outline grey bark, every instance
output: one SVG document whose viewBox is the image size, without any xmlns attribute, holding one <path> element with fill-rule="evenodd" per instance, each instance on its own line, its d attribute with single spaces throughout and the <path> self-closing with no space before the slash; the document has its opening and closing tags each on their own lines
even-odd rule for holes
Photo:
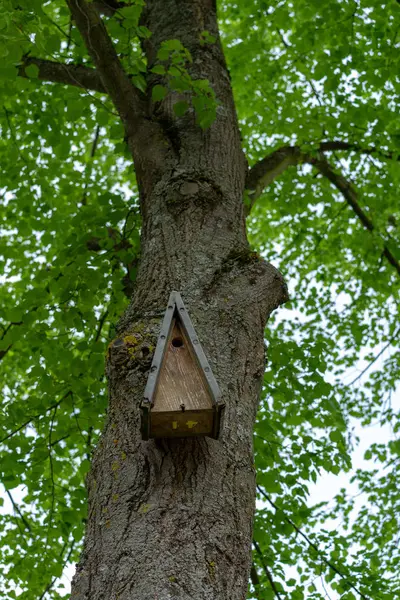
<svg viewBox="0 0 400 600">
<path fill-rule="evenodd" d="M 251 546 L 255 493 L 252 436 L 264 368 L 264 327 L 270 312 L 286 299 L 286 287 L 279 272 L 250 251 L 246 238 L 243 205 L 243 196 L 247 166 L 243 155 L 231 88 L 220 41 L 211 46 L 200 45 L 200 33 L 205 30 L 218 37 L 215 4 L 212 0 L 149 0 L 142 20 L 153 34 L 144 47 L 150 68 L 162 41 L 178 37 L 193 55 L 192 77 L 209 78 L 220 102 L 216 122 L 205 132 L 196 125 L 193 113 L 177 119 L 171 107 L 178 98 L 172 95 L 154 106 L 151 102 L 151 87 L 160 81 L 159 76 L 149 76 L 149 95 L 140 101 L 140 114 L 131 115 L 137 126 L 133 126 L 121 100 L 114 101 L 125 125 L 135 165 L 143 218 L 141 259 L 134 296 L 119 326 L 118 339 L 125 343 L 110 344 L 107 361 L 109 384 L 109 409 L 107 422 L 88 477 L 89 508 L 85 547 L 72 585 L 73 600 L 245 600 L 251 563 Z M 180 289 L 226 402 L 225 422 L 220 440 L 201 438 L 142 442 L 139 430 L 139 408 L 165 304 L 172 289 Z M 105 67 L 101 57 L 97 65 L 109 94 L 116 94 L 115 79 L 101 72 Z M 80 0 L 69 0 L 71 11 L 91 8 Z M 79 25 L 84 38 L 86 18 Z"/>
</svg>

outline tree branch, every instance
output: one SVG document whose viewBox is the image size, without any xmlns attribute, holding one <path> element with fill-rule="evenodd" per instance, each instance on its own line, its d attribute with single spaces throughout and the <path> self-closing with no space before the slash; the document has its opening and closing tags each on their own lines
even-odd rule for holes
<svg viewBox="0 0 400 600">
<path fill-rule="evenodd" d="M 271 587 L 275 595 L 278 600 L 282 600 L 282 597 L 281 597 L 275 584 L 271 573 L 268 567 L 265 562 L 263 554 L 257 542 L 253 539 L 253 544 L 259 557 L 261 563 L 268 579 Z"/>
<path fill-rule="evenodd" d="M 52 527 L 52 523 L 54 511 L 55 499 L 55 483 L 53 462 L 52 451 L 52 436 L 54 424 L 58 406 L 55 406 L 53 414 L 51 420 L 49 429 L 48 442 L 48 448 L 49 454 L 48 454 L 50 470 L 50 476 L 52 488 L 51 495 L 51 505 L 49 514 L 48 519 L 48 527 L 46 540 L 45 551 L 46 551 L 49 544 L 49 540 Z"/>
<path fill-rule="evenodd" d="M 29 78 L 26 72 L 26 68 L 30 65 L 34 65 L 38 67 L 38 78 L 41 80 L 79 87 L 88 90 L 96 91 L 102 93 L 106 92 L 98 72 L 94 69 L 82 65 L 68 64 L 60 63 L 43 59 L 28 56 L 23 58 L 23 63 L 19 68 L 18 74 L 22 77 Z"/>
<path fill-rule="evenodd" d="M 93 3 L 100 14 L 104 14 L 107 16 L 113 16 L 115 12 L 122 8 L 131 5 L 124 2 L 119 2 L 116 0 L 95 0 Z"/>
<path fill-rule="evenodd" d="M 5 114 L 7 122 L 10 132 L 11 138 L 15 147 L 16 147 L 18 153 L 20 157 L 23 162 L 28 163 L 27 162 L 20 149 L 20 145 L 17 140 L 16 137 L 12 124 L 11 120 L 10 113 L 5 107 L 3 104 L 4 115 Z"/>
<path fill-rule="evenodd" d="M 341 192 L 349 206 L 351 207 L 364 227 L 371 232 L 375 229 L 371 220 L 363 210 L 358 202 L 358 195 L 352 184 L 340 174 L 336 173 L 323 155 L 322 157 L 317 159 L 313 157 L 306 157 L 308 162 L 314 166 Z M 382 253 L 391 265 L 395 268 L 400 276 L 400 263 L 385 244 L 384 245 Z"/>
<path fill-rule="evenodd" d="M 0 440 L 0 444 L 12 437 L 16 434 L 22 429 L 27 426 L 32 422 L 51 410 L 57 408 L 62 402 L 65 399 L 73 393 L 70 389 L 60 400 L 50 406 L 41 413 L 32 416 L 21 425 L 1 439 Z"/>
<path fill-rule="evenodd" d="M 372 366 L 382 355 L 390 346 L 397 337 L 400 332 L 400 328 L 398 328 L 395 333 L 388 342 L 374 358 L 371 362 L 369 362 L 367 366 L 363 369 L 359 375 L 350 382 L 350 386 L 354 385 L 357 381 L 361 379 L 362 377 Z"/>
<path fill-rule="evenodd" d="M 90 159 L 94 158 L 97 148 L 100 132 L 101 127 L 97 124 L 92 144 L 90 155 Z M 87 205 L 87 193 L 89 182 L 90 177 L 93 169 L 91 162 L 90 164 L 90 170 L 86 172 L 86 177 L 82 199 L 81 201 L 82 205 Z"/>
<path fill-rule="evenodd" d="M 33 532 L 32 531 L 31 527 L 26 518 L 25 518 L 18 505 L 15 501 L 12 495 L 8 489 L 6 489 L 6 492 L 11 502 L 15 512 L 18 514 L 25 526 L 28 530 L 31 534 Z"/>
<path fill-rule="evenodd" d="M 252 200 L 250 210 L 254 203 L 261 194 L 264 188 L 285 171 L 288 166 L 296 166 L 304 162 L 310 162 L 311 156 L 301 150 L 300 146 L 283 146 L 259 161 L 249 171 L 246 180 L 246 187 Z M 400 156 L 396 156 L 390 152 L 386 153 L 374 147 L 368 148 L 363 148 L 356 144 L 336 140 L 326 142 L 321 142 L 316 149 L 319 153 L 334 151 L 353 151 L 368 155 L 379 154 L 383 158 L 391 160 L 393 159 L 400 160 Z"/>
<path fill-rule="evenodd" d="M 7 348 L 4 350 L 0 350 L 0 360 L 2 359 L 7 355 L 8 351 L 12 348 L 12 344 L 9 344 Z"/>
<path fill-rule="evenodd" d="M 255 566 L 254 561 L 251 566 L 250 577 L 253 585 L 255 589 L 255 593 L 257 600 L 259 597 L 258 590 L 260 583 L 259 577 Z"/>
<path fill-rule="evenodd" d="M 96 342 L 99 340 L 102 330 L 104 323 L 109 313 L 108 309 L 108 307 L 100 318 L 98 322 L 98 329 L 97 329 L 94 341 Z"/>
<path fill-rule="evenodd" d="M 246 181 L 246 186 L 250 200 L 248 208 L 249 212 L 265 187 L 281 174 L 290 166 L 294 166 L 304 163 L 310 164 L 316 168 L 341 192 L 347 203 L 353 210 L 364 227 L 371 232 L 375 229 L 371 220 L 361 207 L 358 201 L 358 195 L 353 185 L 344 177 L 335 171 L 324 155 L 322 151 L 345 150 L 357 150 L 365 154 L 370 154 L 377 151 L 373 148 L 367 149 L 361 149 L 345 142 L 333 141 L 320 144 L 318 156 L 313 156 L 304 152 L 297 146 L 285 146 L 272 153 L 257 163 L 250 169 Z M 400 263 L 385 244 L 382 254 L 400 275 Z M 392 154 L 387 154 L 384 158 L 392 158 Z"/>
<path fill-rule="evenodd" d="M 246 189 L 249 195 L 250 201 L 248 208 L 248 213 L 250 212 L 256 201 L 262 193 L 264 189 L 285 171 L 290 166 L 296 166 L 302 162 L 302 154 L 300 148 L 296 146 L 283 146 L 265 157 L 254 165 L 249 171 L 246 178 Z"/>
<path fill-rule="evenodd" d="M 122 66 L 111 39 L 101 18 L 94 4 L 81 0 L 66 0 L 72 16 L 80 32 L 89 53 L 97 69 L 104 87 L 111 98 L 124 124 L 127 137 L 133 136 L 139 119 L 144 116 L 144 107 L 140 98 L 138 90 L 134 87 Z"/>
<path fill-rule="evenodd" d="M 56 581 L 57 581 L 58 577 L 53 577 L 41 595 L 39 599 L 39 600 L 43 600 L 46 595 L 51 589 Z M 74 549 L 75 543 L 75 539 L 71 544 L 69 552 L 64 562 L 63 563 L 63 571 L 64 569 L 68 563 L 72 555 Z M 62 550 L 60 554 L 60 558 L 62 558 L 65 549 L 67 545 L 67 543 L 65 543 Z"/>
</svg>

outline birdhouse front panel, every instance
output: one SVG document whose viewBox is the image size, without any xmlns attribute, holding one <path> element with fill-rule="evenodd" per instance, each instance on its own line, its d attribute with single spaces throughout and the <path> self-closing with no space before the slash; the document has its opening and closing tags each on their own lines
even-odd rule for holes
<svg viewBox="0 0 400 600">
<path fill-rule="evenodd" d="M 168 339 L 166 350 L 161 368 L 157 387 L 155 392 L 151 414 L 153 437 L 177 436 L 177 434 L 184 436 L 212 434 L 213 416 L 213 405 L 204 376 L 190 348 L 190 342 L 178 320 L 174 319 Z"/>
<path fill-rule="evenodd" d="M 155 393 L 153 411 L 181 410 L 212 409 L 212 403 L 204 376 L 196 362 L 195 358 L 190 351 L 190 342 L 186 337 L 179 323 L 174 319 L 159 377 L 159 382 Z"/>
</svg>

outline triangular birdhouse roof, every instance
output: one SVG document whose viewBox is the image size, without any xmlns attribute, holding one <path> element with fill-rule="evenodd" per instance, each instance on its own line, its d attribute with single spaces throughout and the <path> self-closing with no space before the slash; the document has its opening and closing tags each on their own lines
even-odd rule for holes
<svg viewBox="0 0 400 600">
<path fill-rule="evenodd" d="M 170 296 L 161 328 L 141 406 L 143 411 L 144 421 L 143 428 L 147 427 L 146 422 L 150 412 L 182 410 L 203 410 L 220 412 L 224 405 L 221 399 L 220 390 L 201 345 L 179 291 L 173 291 Z M 182 399 L 181 404 L 177 403 L 178 396 Z"/>
</svg>

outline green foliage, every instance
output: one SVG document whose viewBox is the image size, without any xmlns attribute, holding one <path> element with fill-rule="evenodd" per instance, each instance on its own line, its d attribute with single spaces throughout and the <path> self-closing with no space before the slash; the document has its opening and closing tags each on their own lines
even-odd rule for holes
<svg viewBox="0 0 400 600">
<path fill-rule="evenodd" d="M 156 74 L 163 75 L 171 91 L 185 96 L 187 100 L 178 100 L 174 105 L 174 112 L 179 117 L 184 115 L 189 108 L 189 100 L 195 111 L 197 124 L 204 130 L 211 125 L 216 117 L 217 101 L 214 91 L 207 79 L 193 79 L 186 65 L 192 62 L 191 54 L 178 39 L 163 41 L 156 57 L 162 62 L 154 66 L 151 71 Z M 164 86 L 156 85 L 152 91 L 152 101 L 161 101 L 166 95 L 168 90 Z M 201 34 L 201 45 L 215 43 L 215 38 L 205 31 Z"/>
<path fill-rule="evenodd" d="M 66 48 L 68 41 L 56 25 L 68 35 L 69 17 L 63 3 L 17 2 L 1 2 L 0 15 L 7 19 L 8 29 L 1 29 L 0 54 L 8 50 L 9 62 L 2 60 L 0 78 L 0 195 L 0 250 L 2 294 L 0 300 L 0 344 L 2 395 L 0 414 L 0 478 L 7 491 L 0 520 L 2 577 L 0 584 L 0 594 L 3 599 L 13 598 L 15 586 L 23 593 L 18 598 L 39 598 L 53 581 L 62 574 L 64 564 L 78 559 L 87 510 L 84 479 L 92 452 L 100 433 L 106 408 L 104 361 L 107 343 L 113 336 L 114 327 L 128 301 L 124 293 L 134 280 L 139 248 L 140 221 L 134 174 L 127 160 L 122 128 L 108 99 L 79 89 L 37 81 L 37 67 L 30 65 L 26 70 L 31 80 L 18 78 L 16 66 L 29 47 L 32 53 L 51 60 L 66 54 L 78 61 L 83 49 L 81 44 Z M 58 598 L 66 594 L 56 585 L 45 597 Z M 11 497 L 19 506 L 18 511 L 12 510 Z M 32 32 L 36 33 L 34 44 L 28 41 Z M 10 43 L 11 36 L 19 52 Z"/>
<path fill-rule="evenodd" d="M 360 204 L 375 226 L 369 233 L 332 184 L 304 165 L 287 169 L 258 199 L 247 221 L 252 244 L 283 271 L 293 300 L 272 319 L 267 332 L 268 364 L 255 434 L 255 446 L 259 502 L 255 523 L 254 579 L 249 598 L 322 599 L 327 588 L 332 598 L 390 600 L 399 596 L 399 413 L 393 402 L 399 377 L 400 357 L 392 351 L 398 337 L 398 274 L 382 253 L 384 243 L 395 255 L 399 246 L 399 51 L 400 6 L 396 0 L 271 2 L 244 0 L 220 3 L 221 34 L 228 60 L 246 154 L 251 165 L 282 145 L 297 145 L 316 157 L 320 142 L 342 140 L 355 148 L 328 153 L 328 160 L 357 188 Z M 0 300 L 0 368 L 4 395 L 0 411 L 0 471 L 6 492 L 0 518 L 0 563 L 5 566 L 0 585 L 1 597 L 26 599 L 63 597 L 63 590 L 54 583 L 66 563 L 77 561 L 86 515 L 84 477 L 107 409 L 103 357 L 134 280 L 140 250 L 137 187 L 119 121 L 107 97 L 83 90 L 39 81 L 36 65 L 26 67 L 27 80 L 17 75 L 24 54 L 63 62 L 88 63 L 87 52 L 63 1 L 0 0 L 0 229 L 0 254 L 3 290 Z M 191 78 L 191 53 L 177 39 L 163 42 L 150 74 L 140 44 L 152 34 L 138 23 L 144 2 L 136 1 L 118 10 L 105 22 L 124 66 L 136 87 L 144 93 L 151 77 L 154 104 L 173 94 L 177 118 L 194 109 L 198 124 L 205 129 L 215 119 L 218 101 L 208 80 Z M 353 468 L 351 457 L 360 427 L 386 426 L 388 441 L 371 444 L 365 454 L 368 468 Z M 350 485 L 325 504 L 312 505 L 308 496 L 315 482 L 328 475 L 345 474 Z M 215 38 L 204 30 L 199 43 L 211 53 Z"/>
<path fill-rule="evenodd" d="M 267 568 L 255 550 L 254 559 L 260 583 L 249 595 L 252 599 L 275 596 L 267 571 L 277 584 L 283 584 L 282 599 L 350 598 L 392 599 L 400 595 L 398 532 L 400 499 L 395 482 L 398 477 L 399 410 L 394 401 L 399 379 L 399 355 L 393 352 L 398 339 L 398 274 L 381 253 L 384 243 L 395 252 L 399 245 L 399 147 L 398 126 L 399 97 L 397 32 L 400 24 L 400 6 L 396 1 L 336 2 L 301 1 L 296 3 L 256 2 L 222 3 L 220 14 L 223 37 L 248 159 L 252 165 L 276 148 L 294 144 L 315 155 L 321 141 L 342 140 L 361 148 L 376 148 L 371 156 L 354 150 L 326 153 L 330 163 L 354 184 L 362 208 L 374 224 L 375 233 L 368 232 L 332 184 L 307 166 L 289 167 L 258 199 L 247 221 L 252 243 L 282 271 L 289 284 L 291 300 L 282 314 L 277 313 L 268 327 L 268 364 L 264 382 L 264 392 L 255 433 L 255 444 L 259 501 L 254 534 Z M 332 481 L 334 475 L 348 473 L 349 490 L 338 493 L 326 506 L 313 507 L 308 497 L 315 481 Z M 365 469 L 351 467 L 351 456 L 362 427 L 366 428 L 364 436 L 374 439 L 373 427 L 387 431 L 387 443 L 373 444 L 365 456 Z M 279 507 L 279 512 L 267 501 L 266 496 Z M 308 536 L 308 542 L 296 529 Z"/>
</svg>

